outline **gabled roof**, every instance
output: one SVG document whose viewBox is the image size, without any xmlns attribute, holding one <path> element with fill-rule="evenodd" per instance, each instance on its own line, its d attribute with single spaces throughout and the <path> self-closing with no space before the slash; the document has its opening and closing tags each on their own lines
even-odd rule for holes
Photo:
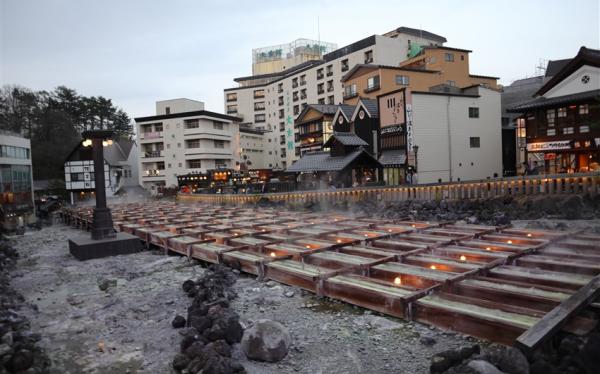
<svg viewBox="0 0 600 374">
<path fill-rule="evenodd" d="M 346 122 L 350 122 L 352 117 L 353 112 L 355 107 L 354 105 L 342 104 L 340 104 L 336 106 L 338 107 L 338 108 L 332 120 L 333 125 L 334 124 L 338 123 L 338 118 L 341 114 L 346 121 Z"/>
<path fill-rule="evenodd" d="M 303 118 L 311 109 L 316 111 L 324 115 L 335 115 L 336 111 L 337 111 L 338 105 L 328 104 L 307 104 L 303 109 L 295 120 L 295 124 L 299 124 L 303 123 Z"/>
<path fill-rule="evenodd" d="M 336 142 L 338 142 L 345 146 L 367 146 L 369 144 L 355 134 L 350 132 L 334 132 L 322 147 L 326 148 L 331 147 Z"/>
<path fill-rule="evenodd" d="M 551 78 L 553 76 L 557 73 L 569 63 L 572 59 L 562 59 L 560 60 L 552 60 L 548 61 L 548 62 L 545 73 L 545 77 Z"/>
<path fill-rule="evenodd" d="M 596 67 L 600 67 L 600 50 L 586 48 L 583 45 L 576 56 L 568 62 L 557 72 L 553 76 L 553 77 L 536 92 L 535 96 L 543 95 L 582 66 L 587 65 Z"/>
<path fill-rule="evenodd" d="M 379 118 L 378 107 L 377 100 L 372 99 L 360 98 L 360 99 L 355 108 L 352 115 L 351 120 L 355 121 L 358 114 L 361 107 L 366 111 L 368 116 L 372 118 Z"/>
<path fill-rule="evenodd" d="M 514 106 L 507 109 L 507 112 L 524 112 L 533 109 L 543 108 L 563 104 L 577 103 L 579 101 L 594 99 L 600 100 L 600 89 L 587 91 L 551 98 L 547 98 L 542 96 L 532 100 Z"/>
<path fill-rule="evenodd" d="M 351 163 L 360 158 L 376 166 L 380 166 L 379 162 L 369 154 L 366 150 L 360 148 L 344 156 L 331 156 L 329 152 L 320 152 L 306 153 L 286 170 L 286 172 L 313 172 L 336 171 L 341 171 L 347 168 Z"/>
</svg>

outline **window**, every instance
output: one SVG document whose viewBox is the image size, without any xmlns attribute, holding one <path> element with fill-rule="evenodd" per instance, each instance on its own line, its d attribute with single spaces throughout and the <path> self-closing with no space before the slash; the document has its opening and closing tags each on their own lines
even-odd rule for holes
<svg viewBox="0 0 600 374">
<path fill-rule="evenodd" d="M 29 159 L 30 157 L 30 153 L 29 149 L 22 147 L 3 145 L 1 147 L 1 153 L 0 157 L 5 157 L 21 159 Z"/>
<path fill-rule="evenodd" d="M 581 125 L 579 128 L 579 132 L 582 133 L 587 133 L 591 130 L 590 129 L 588 125 Z"/>
<path fill-rule="evenodd" d="M 327 82 L 327 92 L 332 92 L 334 90 L 333 81 L 334 80 L 331 80 Z"/>
<path fill-rule="evenodd" d="M 293 113 L 294 115 L 298 115 L 299 113 L 299 105 L 295 105 L 293 108 Z"/>
<path fill-rule="evenodd" d="M 279 125 L 279 131 L 285 131 L 285 122 L 280 122 Z"/>
<path fill-rule="evenodd" d="M 227 113 L 229 114 L 233 114 L 237 113 L 237 105 L 227 105 Z"/>
<path fill-rule="evenodd" d="M 279 97 L 278 98 L 278 104 L 279 106 L 284 105 L 284 98 L 285 97 L 281 96 Z"/>
<path fill-rule="evenodd" d="M 279 112 L 278 118 L 281 119 L 285 118 L 284 117 L 284 109 L 280 109 Z"/>
<path fill-rule="evenodd" d="M 227 168 L 227 160 L 223 159 L 215 159 L 215 168 L 219 169 L 220 168 Z"/>
<path fill-rule="evenodd" d="M 307 98 L 307 94 L 306 89 L 302 89 L 300 93 L 300 99 L 305 99 Z"/>
<path fill-rule="evenodd" d="M 254 90 L 254 98 L 264 98 L 265 96 L 265 94 L 264 89 L 260 89 L 258 90 Z"/>
<path fill-rule="evenodd" d="M 341 61 L 341 71 L 344 72 L 348 70 L 349 68 L 348 59 L 345 59 Z"/>
<path fill-rule="evenodd" d="M 222 140 L 214 140 L 214 148 L 222 148 L 220 149 L 224 148 L 225 142 Z"/>
<path fill-rule="evenodd" d="M 292 88 L 294 88 L 298 87 L 298 78 L 293 78 L 292 81 Z"/>
<path fill-rule="evenodd" d="M 367 83 L 367 90 L 375 90 L 379 89 L 380 83 L 379 75 L 376 76 L 368 78 Z"/>
<path fill-rule="evenodd" d="M 461 61 L 464 61 L 465 57 L 464 55 L 461 55 Z"/>
<path fill-rule="evenodd" d="M 579 115 L 585 115 L 589 114 L 589 105 L 587 104 L 582 104 L 584 105 L 579 105 Z"/>
<path fill-rule="evenodd" d="M 450 86 L 455 87 L 456 85 L 455 81 L 449 80 L 445 83 Z"/>
<path fill-rule="evenodd" d="M 334 95 L 330 95 L 332 96 L 328 96 L 328 104 L 333 105 L 335 104 Z"/>
<path fill-rule="evenodd" d="M 547 123 L 549 127 L 553 127 L 555 123 L 555 119 L 556 113 L 554 109 L 548 109 L 546 115 Z"/>
<path fill-rule="evenodd" d="M 556 130 L 554 129 L 547 129 L 547 136 L 552 136 L 556 135 Z"/>
<path fill-rule="evenodd" d="M 317 70 L 317 79 L 322 79 L 324 77 L 324 73 L 323 68 L 321 68 Z"/>
<path fill-rule="evenodd" d="M 196 139 L 192 140 L 188 140 L 186 143 L 186 147 L 187 149 L 200 148 L 200 141 L 199 139 Z"/>
<path fill-rule="evenodd" d="M 71 181 L 74 182 L 80 182 L 84 181 L 84 173 L 71 173 Z"/>
<path fill-rule="evenodd" d="M 279 83 L 278 85 L 278 89 L 277 91 L 278 93 L 282 93 L 283 91 L 283 83 Z"/>
<path fill-rule="evenodd" d="M 223 130 L 224 128 L 224 123 L 222 122 L 217 121 L 213 121 L 213 129 L 219 130 Z"/>
<path fill-rule="evenodd" d="M 364 59 L 366 65 L 373 62 L 373 51 L 371 50 L 364 52 L 365 61 Z"/>
<path fill-rule="evenodd" d="M 567 111 L 566 107 L 561 107 L 563 108 L 558 108 L 558 113 L 557 117 L 562 118 L 566 117 L 567 115 Z"/>
<path fill-rule="evenodd" d="M 329 78 L 329 76 L 333 75 L 333 65 L 328 65 L 326 68 L 326 74 Z"/>
<path fill-rule="evenodd" d="M 233 101 L 237 101 L 237 93 L 228 93 L 227 96 L 227 101 L 229 102 Z"/>
<path fill-rule="evenodd" d="M 254 118 L 256 123 L 262 123 L 266 121 L 266 119 L 265 114 L 255 114 L 255 118 Z"/>
<path fill-rule="evenodd" d="M 357 95 L 356 90 L 356 84 L 352 84 L 345 87 L 344 88 L 344 98 L 351 98 Z"/>
<path fill-rule="evenodd" d="M 164 170 L 165 168 L 165 163 L 163 162 L 157 162 L 156 164 L 157 170 Z"/>
<path fill-rule="evenodd" d="M 470 148 L 480 148 L 480 137 L 470 137 Z"/>
<path fill-rule="evenodd" d="M 165 114 L 168 115 L 171 113 L 170 108 L 171 107 L 165 107 Z"/>
<path fill-rule="evenodd" d="M 318 99 L 318 104 L 323 105 L 325 104 L 325 98 L 322 98 Z"/>
<path fill-rule="evenodd" d="M 562 132 L 564 133 L 562 134 L 573 134 L 574 132 L 574 127 L 567 127 L 563 128 Z"/>
<path fill-rule="evenodd" d="M 517 121 L 517 137 L 521 138 L 525 138 L 526 136 L 526 130 L 525 119 L 523 118 L 518 118 Z"/>
<path fill-rule="evenodd" d="M 199 120 L 197 119 L 194 119 L 190 120 L 185 120 L 184 123 L 184 128 L 187 129 L 199 128 Z"/>
<path fill-rule="evenodd" d="M 294 91 L 293 94 L 293 101 L 297 101 L 299 100 L 298 91 Z"/>
<path fill-rule="evenodd" d="M 300 75 L 300 85 L 305 85 L 306 83 L 306 75 L 302 75 L 301 77 Z"/>
<path fill-rule="evenodd" d="M 404 75 L 396 75 L 395 79 L 397 85 L 409 85 L 409 77 Z"/>
<path fill-rule="evenodd" d="M 163 128 L 162 123 L 158 123 L 160 124 L 155 124 L 155 132 L 162 132 L 163 130 Z"/>
<path fill-rule="evenodd" d="M 445 61 L 448 62 L 454 62 L 454 54 L 452 53 L 445 53 Z"/>
<path fill-rule="evenodd" d="M 477 107 L 469 107 L 469 118 L 479 118 L 479 108 Z"/>
<path fill-rule="evenodd" d="M 325 91 L 324 87 L 324 83 L 320 83 L 319 85 L 318 83 L 317 89 L 317 93 L 319 94 L 323 94 Z"/>
<path fill-rule="evenodd" d="M 199 159 L 194 159 L 192 160 L 188 160 L 187 163 L 187 168 L 193 169 L 197 169 L 201 168 L 201 160 Z"/>
<path fill-rule="evenodd" d="M 263 101 L 261 102 L 255 102 L 254 105 L 254 110 L 256 111 L 265 110 L 265 102 Z"/>
<path fill-rule="evenodd" d="M 280 142 L 279 140 L 280 145 L 286 144 L 285 143 L 285 135 L 280 135 Z"/>
</svg>

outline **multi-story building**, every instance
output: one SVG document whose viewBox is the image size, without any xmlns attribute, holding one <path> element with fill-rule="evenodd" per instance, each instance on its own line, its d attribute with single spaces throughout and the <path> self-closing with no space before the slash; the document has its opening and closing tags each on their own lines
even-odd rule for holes
<svg viewBox="0 0 600 374">
<path fill-rule="evenodd" d="M 390 66 L 397 66 L 401 62 L 416 55 L 422 46 L 441 45 L 447 41 L 444 37 L 422 30 L 401 27 L 383 35 L 373 35 L 324 55 L 318 60 L 308 60 L 294 66 L 285 66 L 284 70 L 276 71 L 280 68 L 270 68 L 269 73 L 233 79 L 238 83 L 238 87 L 224 89 L 225 110 L 228 114 L 240 116 L 253 127 L 270 131 L 265 143 L 269 158 L 267 168 L 284 169 L 300 156 L 296 149 L 300 144 L 296 140 L 298 131 L 294 127 L 294 121 L 307 104 L 340 104 L 343 99 L 343 90 L 341 79 L 356 64 L 374 64 Z M 281 153 L 283 135 L 285 152 Z"/>
<path fill-rule="evenodd" d="M 0 135 L 0 218 L 3 229 L 11 230 L 28 223 L 35 222 L 33 191 L 33 182 L 30 140 L 9 132 L 2 132 Z"/>
<path fill-rule="evenodd" d="M 246 170 L 253 169 L 266 169 L 265 140 L 265 130 L 254 129 L 248 126 L 244 126 L 241 123 L 239 129 L 240 137 L 239 135 L 240 142 L 239 146 L 240 156 L 239 156 L 241 168 Z"/>
<path fill-rule="evenodd" d="M 154 191 L 160 186 L 172 187 L 178 185 L 177 176 L 192 173 L 205 173 L 209 170 L 239 168 L 239 149 L 240 139 L 239 124 L 241 120 L 237 117 L 205 110 L 203 102 L 187 99 L 177 99 L 156 102 L 156 114 L 152 116 L 135 118 L 140 152 L 140 166 L 139 170 L 140 184 L 145 188 Z"/>
<path fill-rule="evenodd" d="M 253 59 L 252 72 L 253 75 L 260 75 L 280 72 L 290 67 L 296 66 L 308 61 L 316 60 L 320 60 L 323 55 L 338 49 L 336 44 L 320 41 L 305 39 L 297 39 L 290 43 L 279 45 L 253 49 L 252 54 Z"/>
<path fill-rule="evenodd" d="M 344 87 L 343 101 L 347 104 L 356 104 L 360 98 L 376 99 L 378 95 L 404 87 L 408 87 L 412 90 L 419 91 L 427 91 L 430 87 L 443 84 L 453 87 L 467 87 L 477 84 L 496 89 L 498 77 L 492 77 L 469 74 L 469 50 L 460 49 L 441 46 L 424 46 L 416 56 L 402 62 L 397 66 L 389 66 L 373 64 L 358 64 L 342 77 L 341 81 Z"/>
<path fill-rule="evenodd" d="M 552 77 L 534 94 L 535 98 L 508 109 L 508 111 L 522 114 L 517 120 L 517 133 L 525 136 L 526 140 L 527 161 L 529 168 L 537 168 L 541 171 L 547 173 L 584 172 L 600 170 L 600 50 L 581 47 L 577 55 L 572 60 L 563 60 L 557 70 L 552 72 Z"/>
</svg>

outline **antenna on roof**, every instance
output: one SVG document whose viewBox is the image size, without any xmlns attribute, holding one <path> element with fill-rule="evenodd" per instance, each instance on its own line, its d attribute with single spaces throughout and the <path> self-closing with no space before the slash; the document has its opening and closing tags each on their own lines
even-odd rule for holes
<svg viewBox="0 0 600 374">
<path fill-rule="evenodd" d="M 544 59 L 540 58 L 537 66 L 536 67 L 536 76 L 545 75 L 546 70 L 548 61 Z"/>
</svg>

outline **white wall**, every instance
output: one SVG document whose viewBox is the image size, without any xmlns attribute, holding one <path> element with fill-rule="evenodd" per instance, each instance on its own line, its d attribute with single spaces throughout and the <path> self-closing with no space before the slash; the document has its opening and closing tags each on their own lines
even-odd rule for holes
<svg viewBox="0 0 600 374">
<path fill-rule="evenodd" d="M 200 101 L 193 100 L 189 99 L 181 98 L 179 99 L 175 99 L 159 101 L 156 102 L 156 114 L 159 115 L 166 114 L 166 108 L 169 107 L 171 114 L 177 113 L 181 113 L 185 112 L 194 111 L 204 110 L 204 103 Z"/>
<path fill-rule="evenodd" d="M 563 96 L 572 94 L 582 92 L 600 89 L 600 68 L 589 66 L 582 66 L 568 77 L 563 80 L 543 95 L 545 97 L 549 98 Z M 588 83 L 583 83 L 582 79 L 585 75 L 589 77 Z"/>
<path fill-rule="evenodd" d="M 413 124 L 415 144 L 419 146 L 418 157 L 418 173 L 419 183 L 436 183 L 439 178 L 443 181 L 474 180 L 493 178 L 495 173 L 502 177 L 501 123 L 500 106 L 500 92 L 479 87 L 480 98 L 425 94 L 413 94 Z M 479 118 L 469 118 L 469 107 L 479 107 Z M 480 148 L 470 148 L 470 137 L 480 137 Z"/>
</svg>

